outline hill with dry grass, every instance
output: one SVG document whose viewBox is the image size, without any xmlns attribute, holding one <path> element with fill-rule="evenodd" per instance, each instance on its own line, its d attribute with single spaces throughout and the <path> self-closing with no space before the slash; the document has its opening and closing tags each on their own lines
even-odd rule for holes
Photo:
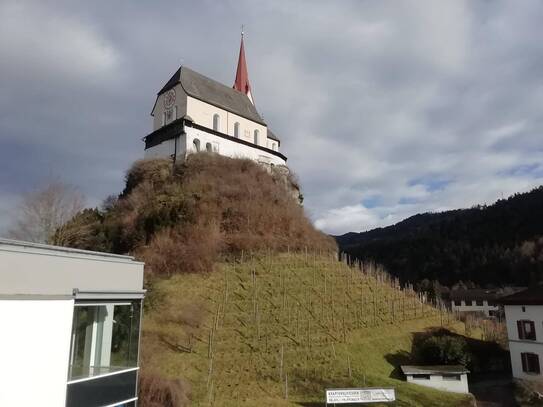
<svg viewBox="0 0 543 407">
<path fill-rule="evenodd" d="M 299 189 L 296 179 L 278 168 L 269 170 L 249 160 L 233 159 L 213 154 L 202 153 L 189 156 L 186 162 L 173 166 L 170 160 L 144 160 L 135 163 L 126 175 L 126 186 L 118 198 L 108 198 L 101 209 L 87 209 L 76 216 L 63 230 L 64 240 L 61 244 L 85 249 L 134 254 L 146 262 L 146 271 L 153 274 L 170 275 L 181 272 L 199 272 L 210 271 L 214 263 L 219 259 L 244 252 L 301 250 L 308 248 L 312 250 L 335 250 L 336 246 L 334 240 L 316 230 L 306 216 L 297 196 Z"/>
<path fill-rule="evenodd" d="M 411 350 L 414 333 L 436 325 L 459 324 L 450 315 L 427 304 L 412 289 L 403 289 L 385 273 L 372 266 L 353 268 L 337 261 L 337 248 L 333 239 L 316 230 L 306 216 L 297 196 L 299 188 L 294 177 L 278 169 L 266 169 L 252 162 L 203 153 L 190 156 L 185 163 L 174 166 L 167 160 L 138 161 L 127 173 L 125 188 L 118 197 L 108 199 L 101 208 L 83 210 L 62 228 L 62 244 L 85 249 L 134 254 L 146 263 L 146 296 L 141 348 L 140 405 L 144 407 L 221 406 L 253 406 L 322 405 L 324 390 L 331 387 L 391 386 L 397 389 L 398 406 L 462 406 L 469 402 L 469 397 L 444 393 L 406 383 L 398 375 L 398 356 Z"/>
</svg>

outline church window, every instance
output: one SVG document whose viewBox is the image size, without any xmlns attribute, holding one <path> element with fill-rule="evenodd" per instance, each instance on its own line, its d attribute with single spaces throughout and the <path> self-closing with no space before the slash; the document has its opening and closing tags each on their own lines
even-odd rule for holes
<svg viewBox="0 0 543 407">
<path fill-rule="evenodd" d="M 197 139 L 194 139 L 193 143 L 193 147 L 196 152 L 199 152 L 200 150 L 200 140 L 196 138 Z"/>
<path fill-rule="evenodd" d="M 162 125 L 163 127 L 166 123 L 166 115 L 165 111 L 162 115 Z"/>
<path fill-rule="evenodd" d="M 259 132 L 258 130 L 254 130 L 254 144 L 259 144 Z"/>
<path fill-rule="evenodd" d="M 177 111 L 177 106 L 174 106 L 173 111 L 173 120 L 176 120 L 178 118 Z"/>
<path fill-rule="evenodd" d="M 220 116 L 218 114 L 214 114 L 213 117 L 213 130 L 218 131 L 220 131 Z"/>
<path fill-rule="evenodd" d="M 208 142 L 207 144 L 206 142 L 206 151 L 210 153 L 212 152 L 212 144 Z"/>
<path fill-rule="evenodd" d="M 213 144 L 213 152 L 215 153 L 219 153 L 219 144 L 215 142 Z"/>
<path fill-rule="evenodd" d="M 272 150 L 277 151 L 277 147 L 276 143 L 272 143 Z"/>
<path fill-rule="evenodd" d="M 173 111 L 174 110 L 170 109 L 165 112 L 165 117 L 164 124 L 167 124 L 173 121 Z"/>
<path fill-rule="evenodd" d="M 238 122 L 237 121 L 234 125 L 234 136 L 235 138 L 239 138 L 240 137 L 239 133 L 240 129 L 240 123 Z"/>
</svg>

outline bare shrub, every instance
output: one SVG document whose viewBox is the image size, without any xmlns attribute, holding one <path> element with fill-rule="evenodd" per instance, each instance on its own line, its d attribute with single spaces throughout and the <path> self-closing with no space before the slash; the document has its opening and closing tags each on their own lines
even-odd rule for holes
<svg viewBox="0 0 543 407">
<path fill-rule="evenodd" d="M 176 273 L 211 271 L 214 262 L 221 256 L 227 256 L 245 251 L 278 251 L 295 250 L 334 251 L 338 249 L 332 238 L 316 230 L 305 214 L 294 191 L 298 190 L 297 179 L 285 169 L 269 171 L 262 166 L 250 160 L 228 158 L 214 154 L 191 154 L 186 161 L 173 168 L 169 160 L 147 160 L 136 162 L 126 176 L 126 187 L 120 197 L 97 213 L 101 229 L 92 223 L 91 231 L 104 239 L 84 239 L 74 240 L 75 246 L 84 245 L 87 249 L 90 242 L 99 242 L 100 246 L 117 253 L 132 252 L 146 262 L 148 271 L 154 275 L 169 276 Z M 76 225 L 84 231 L 87 222 L 96 222 L 97 217 L 82 217 Z"/>
<path fill-rule="evenodd" d="M 171 229 L 167 229 L 160 232 L 153 238 L 150 244 L 142 249 L 139 256 L 145 261 L 147 272 L 157 275 L 170 276 L 177 273 L 187 273 L 189 272 L 198 273 L 211 271 L 214 263 L 219 255 L 221 244 L 220 233 L 217 226 L 213 225 L 191 225 L 181 230 Z"/>
<path fill-rule="evenodd" d="M 151 160 L 139 160 L 135 162 L 127 173 L 125 180 L 125 187 L 120 197 L 127 197 L 136 187 L 144 182 L 148 182 L 158 187 L 168 181 L 172 171 L 172 164 L 170 160 L 166 159 L 155 159 Z"/>
<path fill-rule="evenodd" d="M 227 251 L 232 252 L 267 249 L 278 250 L 309 248 L 315 250 L 335 250 L 336 246 L 334 240 L 314 228 L 296 199 L 285 188 L 283 179 L 278 178 L 277 174 L 271 175 L 261 166 L 249 160 L 232 159 L 217 155 L 193 154 L 179 169 L 186 189 L 197 198 L 197 213 L 207 219 L 215 219 L 220 225 Z M 286 182 L 296 182 L 294 178 Z"/>
<path fill-rule="evenodd" d="M 155 373 L 149 373 L 142 371 L 139 377 L 139 393 L 138 406 L 145 407 L 182 407 L 190 405 L 191 390 L 190 386 L 186 381 L 179 379 L 171 379 L 165 378 Z"/>
</svg>

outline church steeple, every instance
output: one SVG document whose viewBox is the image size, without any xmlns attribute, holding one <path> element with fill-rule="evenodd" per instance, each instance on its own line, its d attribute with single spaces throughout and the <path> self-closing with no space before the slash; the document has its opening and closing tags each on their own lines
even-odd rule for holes
<svg viewBox="0 0 543 407">
<path fill-rule="evenodd" d="M 235 89 L 247 95 L 253 105 L 254 105 L 254 101 L 251 92 L 245 55 L 244 48 L 244 43 L 243 41 L 244 33 L 242 28 L 241 37 L 241 42 L 237 68 L 235 81 L 233 87 Z"/>
</svg>

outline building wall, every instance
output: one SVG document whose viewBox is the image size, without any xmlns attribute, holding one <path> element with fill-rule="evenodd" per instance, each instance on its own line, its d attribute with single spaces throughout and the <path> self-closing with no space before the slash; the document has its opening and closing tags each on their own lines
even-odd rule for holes
<svg viewBox="0 0 543 407">
<path fill-rule="evenodd" d="M 187 97 L 183 89 L 180 84 L 178 84 L 172 88 L 176 91 L 176 97 L 175 101 L 174 106 L 177 106 L 177 118 L 179 118 L 186 114 L 187 106 Z M 164 100 L 165 92 L 157 97 L 156 103 L 152 112 L 153 118 L 153 131 L 159 129 L 162 125 L 162 116 L 164 112 Z"/>
<path fill-rule="evenodd" d="M 189 96 L 187 99 L 187 115 L 191 117 L 195 123 L 208 128 L 213 129 L 213 118 L 214 114 L 218 114 L 220 118 L 220 127 L 218 131 L 228 135 L 234 137 L 234 123 L 240 122 L 240 138 L 246 141 L 253 143 L 253 139 L 254 130 L 259 130 L 259 145 L 268 147 L 267 130 L 266 126 L 260 124 L 244 118 Z"/>
<path fill-rule="evenodd" d="M 186 134 L 179 136 L 177 147 L 177 160 L 183 161 L 187 154 L 196 153 L 193 142 L 197 138 L 200 142 L 200 151 L 206 151 L 206 145 L 208 142 L 218 147 L 218 154 L 233 158 L 247 158 L 264 164 L 283 165 L 287 163 L 281 158 L 267 152 L 222 138 L 210 133 L 197 129 L 186 126 L 185 129 Z M 172 139 L 145 150 L 144 155 L 144 159 L 163 158 L 168 158 L 172 156 L 174 152 L 174 140 Z"/>
<path fill-rule="evenodd" d="M 174 153 L 175 139 L 168 139 L 157 145 L 147 149 L 145 149 L 144 154 L 144 159 L 168 158 Z M 184 143 L 180 143 L 178 141 L 178 145 L 181 144 L 184 146 Z"/>
<path fill-rule="evenodd" d="M 194 138 L 200 140 L 201 151 L 205 151 L 206 143 L 217 143 L 219 148 L 218 154 L 234 158 L 247 158 L 261 163 L 277 165 L 286 165 L 285 161 L 281 158 L 267 152 L 261 150 L 219 137 L 207 132 L 189 127 L 185 127 L 186 137 L 181 137 L 185 143 L 187 153 L 191 153 L 195 152 L 193 144 Z"/>
<path fill-rule="evenodd" d="M 406 375 L 407 381 L 408 382 L 424 386 L 446 391 L 460 393 L 469 393 L 467 374 L 461 374 L 461 381 L 453 380 L 443 380 L 442 375 L 430 375 L 430 380 L 424 379 L 417 379 L 413 378 L 413 375 Z"/>
<path fill-rule="evenodd" d="M 481 312 L 488 316 L 489 316 L 489 311 L 495 311 L 499 310 L 499 307 L 494 305 L 488 305 L 488 301 L 484 300 L 482 305 L 474 305 L 477 303 L 474 301 L 470 301 L 469 300 L 467 304 L 466 301 L 462 300 L 460 305 L 455 305 L 454 301 L 451 302 L 451 308 L 453 311 L 464 312 Z"/>
<path fill-rule="evenodd" d="M 175 145 L 175 139 L 170 139 L 165 141 L 144 151 L 144 159 L 171 158 L 176 150 L 177 159 L 184 159 L 186 152 L 186 139 L 184 135 L 181 135 L 177 141 L 177 148 Z"/>
<path fill-rule="evenodd" d="M 60 250 L 45 250 L 0 244 L 0 293 L 6 295 L 22 294 L 31 295 L 72 295 L 75 288 L 81 291 L 141 291 L 143 284 L 143 264 L 120 256 L 100 256 Z"/>
<path fill-rule="evenodd" d="M 543 374 L 532 374 L 523 372 L 522 365 L 521 353 L 534 353 L 539 355 L 540 366 L 543 370 L 543 343 L 529 343 L 529 341 L 517 342 L 510 341 L 509 345 L 511 361 L 513 377 L 521 379 L 538 381 L 543 382 Z"/>
<path fill-rule="evenodd" d="M 46 407 L 57 407 L 65 405 L 72 321 L 74 304 L 73 300 L 0 300 L 0 319 L 2 327 L 0 338 L 0 406 L 21 407 L 35 406 Z"/>
<path fill-rule="evenodd" d="M 522 368 L 521 353 L 527 352 L 538 354 L 541 368 L 543 369 L 543 305 L 524 305 L 525 311 L 522 311 L 522 305 L 505 305 L 505 312 L 511 359 L 512 365 L 513 377 L 522 379 L 543 381 L 543 374 L 538 375 L 523 373 Z M 536 340 L 520 340 L 518 335 L 517 320 L 529 320 L 534 321 L 536 336 Z"/>
</svg>

